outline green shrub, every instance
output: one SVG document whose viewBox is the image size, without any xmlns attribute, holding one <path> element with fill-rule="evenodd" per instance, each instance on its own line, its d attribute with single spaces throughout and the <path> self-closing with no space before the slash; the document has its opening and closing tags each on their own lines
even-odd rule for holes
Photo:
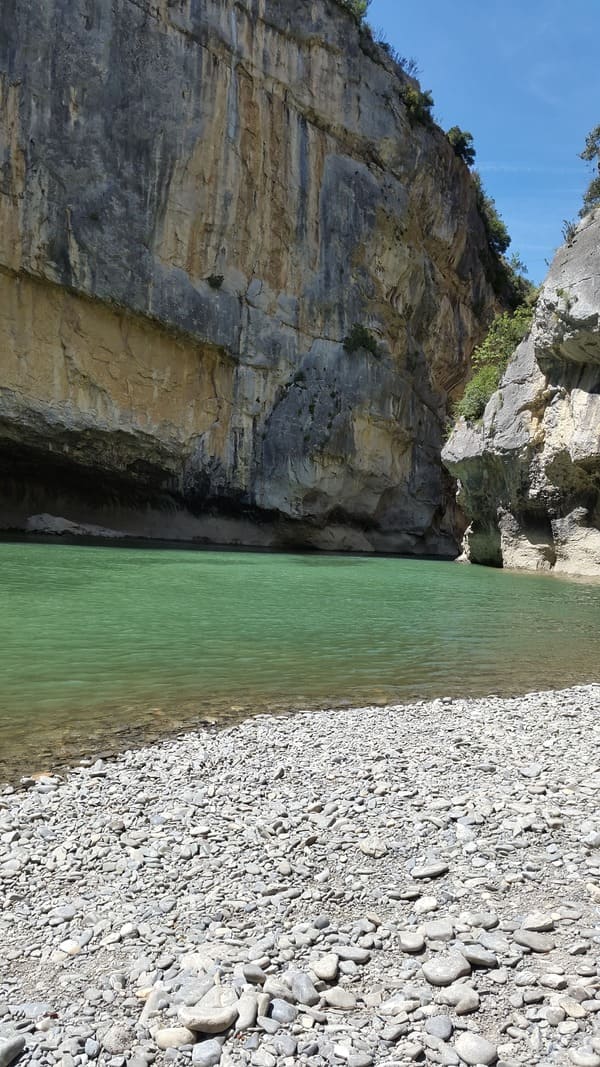
<svg viewBox="0 0 600 1067">
<path fill-rule="evenodd" d="M 562 234 L 564 242 L 569 245 L 572 243 L 576 234 L 577 226 L 575 222 L 564 219 L 562 227 Z"/>
<path fill-rule="evenodd" d="M 418 121 L 426 125 L 432 124 L 433 119 L 431 113 L 434 104 L 434 100 L 430 90 L 423 91 L 418 88 L 408 84 L 403 84 L 400 90 L 400 96 L 407 110 L 410 122 Z"/>
<path fill-rule="evenodd" d="M 497 389 L 500 381 L 500 368 L 489 365 L 479 368 L 467 384 L 463 396 L 455 408 L 455 414 L 471 422 L 480 419 L 490 398 Z"/>
<path fill-rule="evenodd" d="M 589 212 L 600 205 L 600 175 L 593 179 L 584 195 L 583 204 L 580 212 L 580 216 L 583 217 Z"/>
<path fill-rule="evenodd" d="M 367 351 L 374 355 L 378 355 L 378 347 L 377 342 L 374 336 L 367 328 L 355 322 L 348 336 L 344 339 L 343 344 L 345 351 L 349 353 L 353 353 L 362 349 Z"/>
<path fill-rule="evenodd" d="M 600 167 L 600 124 L 589 133 L 586 139 L 586 143 L 584 149 L 580 155 L 580 158 L 586 161 L 594 163 L 595 161 Z"/>
<path fill-rule="evenodd" d="M 454 126 L 446 132 L 448 139 L 455 153 L 467 166 L 471 167 L 474 163 L 476 154 L 474 146 L 474 139 L 470 132 L 461 130 L 459 126 Z"/>
<path fill-rule="evenodd" d="M 596 165 L 599 174 L 592 180 L 584 195 L 583 204 L 579 213 L 581 217 L 600 205 L 600 125 L 594 128 L 587 136 L 585 146 L 580 156 L 583 160 Z"/>
<path fill-rule="evenodd" d="M 475 187 L 477 206 L 485 227 L 490 249 L 498 256 L 502 256 L 510 245 L 511 239 L 505 224 L 497 211 L 494 200 L 485 191 L 480 174 L 476 171 L 472 171 L 472 178 Z"/>
<path fill-rule="evenodd" d="M 224 276 L 212 274 L 207 279 L 208 283 L 212 288 L 217 290 L 221 288 L 224 280 Z"/>
<path fill-rule="evenodd" d="M 533 307 L 522 304 L 513 313 L 505 312 L 495 318 L 484 340 L 475 350 L 472 357 L 473 375 L 467 384 L 462 398 L 455 407 L 454 413 L 458 417 L 462 417 L 469 421 L 475 421 L 481 417 L 489 400 L 498 387 L 502 376 L 515 349 L 530 328 L 534 312 Z"/>
<path fill-rule="evenodd" d="M 358 21 L 362 21 L 365 17 L 370 5 L 371 0 L 336 0 L 340 5 L 350 11 Z"/>
</svg>

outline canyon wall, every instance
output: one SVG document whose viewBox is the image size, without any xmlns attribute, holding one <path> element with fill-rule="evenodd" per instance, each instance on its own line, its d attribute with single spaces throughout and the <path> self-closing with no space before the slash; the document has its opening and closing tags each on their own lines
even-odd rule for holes
<svg viewBox="0 0 600 1067">
<path fill-rule="evenodd" d="M 600 210 L 580 222 L 571 240 L 558 251 L 539 297 L 531 333 L 518 348 L 497 391 L 489 401 L 480 424 L 459 423 L 442 454 L 449 471 L 460 480 L 459 500 L 471 522 L 465 541 L 465 556 L 473 562 L 600 577 Z"/>
<path fill-rule="evenodd" d="M 335 0 L 4 0 L 0 8 L 0 526 L 23 527 L 39 511 L 146 536 L 193 537 L 254 544 L 451 553 L 461 532 L 451 482 L 439 462 L 449 397 L 464 382 L 471 352 L 496 307 L 488 246 L 468 172 L 437 127 L 411 119 L 400 95 L 407 78 Z M 356 322 L 371 331 L 377 350 L 346 351 L 343 342 Z"/>
</svg>

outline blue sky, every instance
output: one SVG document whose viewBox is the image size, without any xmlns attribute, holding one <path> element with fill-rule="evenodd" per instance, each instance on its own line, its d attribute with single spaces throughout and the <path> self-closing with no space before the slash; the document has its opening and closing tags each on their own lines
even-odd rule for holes
<svg viewBox="0 0 600 1067">
<path fill-rule="evenodd" d="M 418 60 L 422 88 L 434 92 L 436 121 L 446 129 L 455 124 L 473 133 L 477 155 L 476 165 L 512 236 L 511 252 L 518 252 L 529 269 L 529 276 L 536 283 L 542 280 L 554 251 L 560 243 L 563 220 L 577 217 L 582 195 L 593 174 L 590 166 L 577 158 L 589 130 L 600 123 L 600 63 L 597 56 L 600 37 L 600 0 L 490 0 L 426 0 L 422 3 L 397 0 L 373 0 L 367 17 L 374 29 L 381 29 L 400 53 Z"/>
</svg>

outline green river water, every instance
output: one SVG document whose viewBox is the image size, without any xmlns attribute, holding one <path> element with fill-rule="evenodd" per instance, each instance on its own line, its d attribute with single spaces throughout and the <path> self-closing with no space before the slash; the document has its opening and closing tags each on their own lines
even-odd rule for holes
<svg viewBox="0 0 600 1067">
<path fill-rule="evenodd" d="M 3 542 L 0 546 L 0 781 L 25 771 L 47 769 L 78 755 L 121 747 L 202 721 L 232 719 L 255 711 L 407 701 L 443 695 L 507 694 L 599 680 L 600 584 L 406 559 L 75 545 Z"/>
</svg>

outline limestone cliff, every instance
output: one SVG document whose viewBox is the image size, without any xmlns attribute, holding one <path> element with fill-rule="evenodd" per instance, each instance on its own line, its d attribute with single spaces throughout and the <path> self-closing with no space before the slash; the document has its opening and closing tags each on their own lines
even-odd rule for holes
<svg viewBox="0 0 600 1067">
<path fill-rule="evenodd" d="M 471 426 L 461 422 L 442 453 L 447 467 L 460 481 L 460 503 L 472 521 L 466 537 L 466 554 L 472 561 L 514 567 L 600 576 L 600 210 L 582 220 L 572 240 L 557 253 L 539 298 L 531 334 L 519 346 L 498 389 L 487 405 L 482 422 Z"/>
<path fill-rule="evenodd" d="M 149 535 L 413 551 L 452 552 L 456 534 L 453 493 L 439 461 L 448 394 L 463 381 L 470 354 L 494 308 L 489 256 L 468 173 L 439 129 L 410 120 L 400 94 L 405 77 L 335 0 L 4 0 L 0 7 L 0 401 L 1 525 L 21 526 L 37 511 Z M 377 352 L 346 352 L 342 342 L 356 322 L 377 337 Z"/>
</svg>

